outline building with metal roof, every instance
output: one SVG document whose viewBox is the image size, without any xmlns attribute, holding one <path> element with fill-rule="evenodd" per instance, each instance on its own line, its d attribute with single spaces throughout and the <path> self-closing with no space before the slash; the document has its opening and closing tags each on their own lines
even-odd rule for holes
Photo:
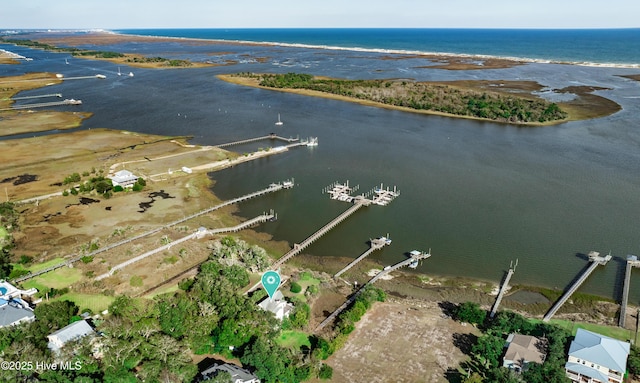
<svg viewBox="0 0 640 383">
<path fill-rule="evenodd" d="M 92 326 L 85 320 L 79 320 L 47 336 L 49 342 L 47 347 L 53 352 L 56 353 L 67 343 L 90 335 L 92 336 L 96 334 Z"/>
<path fill-rule="evenodd" d="M 568 361 L 565 366 L 566 374 L 573 382 L 595 383 L 602 382 L 623 382 L 627 360 L 630 350 L 630 344 L 583 329 L 578 329 L 574 340 L 572 341 L 569 352 Z"/>
</svg>

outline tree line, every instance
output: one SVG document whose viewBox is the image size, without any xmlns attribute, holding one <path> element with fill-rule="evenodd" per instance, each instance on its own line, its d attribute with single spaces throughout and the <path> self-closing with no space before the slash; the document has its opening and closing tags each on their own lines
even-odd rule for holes
<svg viewBox="0 0 640 383">
<path fill-rule="evenodd" d="M 252 74 L 242 73 L 235 76 L 257 78 L 260 86 L 283 89 L 306 89 L 349 97 L 418 110 L 425 110 L 512 123 L 540 123 L 566 119 L 569 115 L 556 104 L 537 98 L 528 98 L 496 92 L 474 90 L 439 84 L 402 80 L 350 80 L 317 78 L 309 74 L 299 73 L 273 74 Z"/>
</svg>

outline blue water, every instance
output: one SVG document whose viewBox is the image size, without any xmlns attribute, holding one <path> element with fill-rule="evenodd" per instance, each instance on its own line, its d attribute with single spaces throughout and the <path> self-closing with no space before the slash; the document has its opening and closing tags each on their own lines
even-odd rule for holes
<svg viewBox="0 0 640 383">
<path fill-rule="evenodd" d="M 283 42 L 294 46 L 225 43 L 205 44 L 166 40 L 117 42 L 87 48 L 137 53 L 143 55 L 237 64 L 175 70 L 159 70 L 121 66 L 123 72 L 134 71 L 135 77 L 117 76 L 118 64 L 75 58 L 66 53 L 55 53 L 4 44 L 0 47 L 34 59 L 23 65 L 2 66 L 2 76 L 38 71 L 61 73 L 68 77 L 104 73 L 106 80 L 66 81 L 50 89 L 84 101 L 75 109 L 94 113 L 80 129 L 110 128 L 162 135 L 189 135 L 193 144 L 212 145 L 268 134 L 276 129 L 274 123 L 279 112 L 285 124 L 277 129 L 283 136 L 320 137 L 318 148 L 302 148 L 211 174 L 215 182 L 214 193 L 224 201 L 262 188 L 272 182 L 295 176 L 296 189 L 240 204 L 238 214 L 249 219 L 273 207 L 280 220 L 259 227 L 275 239 L 297 244 L 348 207 L 343 203 L 329 200 L 320 190 L 331 182 L 349 180 L 364 192 L 381 182 L 397 186 L 403 194 L 388 207 L 360 210 L 304 252 L 315 256 L 354 258 L 368 248 L 365 239 L 390 233 L 393 245 L 369 256 L 382 266 L 397 262 L 407 250 L 432 248 L 433 257 L 418 268 L 419 272 L 499 281 L 510 260 L 520 259 L 513 283 L 563 288 L 587 263 L 582 254 L 595 250 L 614 255 L 614 262 L 595 271 L 580 291 L 618 297 L 626 254 L 640 254 L 637 225 L 640 214 L 640 82 L 620 76 L 640 74 L 636 37 L 640 30 L 583 31 L 367 30 L 284 30 L 136 30 L 127 33 L 187 37 Z M 489 80 L 531 80 L 545 86 L 545 97 L 560 95 L 552 90 L 579 85 L 600 88 L 595 93 L 621 104 L 622 111 L 602 118 L 531 129 L 493 123 L 414 114 L 338 101 L 239 86 L 218 80 L 216 74 L 243 72 L 302 72 L 338 78 L 412 78 L 418 81 Z M 388 50 L 454 51 L 469 54 L 537 57 L 532 50 L 522 49 L 525 38 L 517 35 L 528 36 L 542 60 L 561 60 L 552 53 L 568 55 L 576 62 L 592 61 L 610 65 L 585 66 L 535 62 L 508 68 L 460 71 L 429 68 L 430 61 L 420 56 L 388 61 Z M 361 47 L 361 51 L 309 48 L 312 46 Z M 640 288 L 631 289 L 631 303 L 640 302 Z M 613 58 L 636 67 L 625 69 L 613 64 Z M 237 148 L 238 152 L 248 152 L 265 143 Z M 462 47 L 446 45 L 438 32 Z M 22 95 L 38 94 L 43 90 L 32 90 Z M 593 45 L 588 49 L 573 49 L 580 45 Z"/>
<path fill-rule="evenodd" d="M 640 28 L 636 29 L 598 29 L 562 30 L 538 29 L 136 29 L 118 30 L 117 33 L 157 36 L 169 36 L 174 37 L 295 44 L 320 47 L 352 48 L 370 50 L 380 50 L 462 54 L 517 58 L 529 60 L 630 66 L 640 65 Z"/>
</svg>

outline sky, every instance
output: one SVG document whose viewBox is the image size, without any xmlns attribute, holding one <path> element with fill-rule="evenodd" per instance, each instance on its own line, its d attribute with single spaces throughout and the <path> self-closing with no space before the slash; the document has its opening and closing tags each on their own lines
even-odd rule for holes
<svg viewBox="0 0 640 383">
<path fill-rule="evenodd" d="M 361 28 L 367 27 L 446 28 L 640 28 L 640 0 L 399 0 L 168 0 L 2 0 L 0 11 L 0 30 L 13 29 L 125 29 L 148 28 Z"/>
</svg>

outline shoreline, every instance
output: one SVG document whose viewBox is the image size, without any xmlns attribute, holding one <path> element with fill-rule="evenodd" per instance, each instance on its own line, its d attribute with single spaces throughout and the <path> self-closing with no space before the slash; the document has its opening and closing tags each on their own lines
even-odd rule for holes
<svg viewBox="0 0 640 383">
<path fill-rule="evenodd" d="M 584 120 L 603 117 L 614 114 L 622 109 L 620 105 L 611 100 L 591 93 L 596 89 L 592 87 L 575 87 L 555 90 L 559 92 L 572 92 L 576 96 L 575 100 L 556 103 L 568 113 L 568 117 L 561 120 L 554 120 L 542 122 L 516 122 L 502 121 L 466 115 L 460 115 L 424 109 L 415 109 L 407 107 L 387 104 L 375 101 L 307 89 L 289 88 L 276 88 L 263 86 L 254 78 L 241 77 L 234 74 L 218 74 L 217 78 L 228 83 L 268 90 L 297 94 L 305 96 L 318 97 L 354 103 L 361 105 L 413 113 L 496 123 L 520 127 L 540 127 L 557 125 L 573 121 Z M 437 81 L 423 83 L 477 91 L 487 87 L 492 82 L 485 80 L 475 80 L 476 86 L 471 85 L 472 81 L 462 80 L 457 80 L 449 82 Z M 532 93 L 541 89 L 542 85 L 536 83 L 536 87 L 529 84 L 524 87 L 530 93 L 520 96 L 524 99 L 541 99 Z M 515 89 L 522 88 L 524 81 L 497 81 L 501 85 L 510 84 Z M 493 91 L 500 94 L 509 94 L 509 86 L 503 86 L 501 91 Z"/>
<path fill-rule="evenodd" d="M 361 47 L 351 47 L 297 43 L 293 43 L 270 41 L 212 39 L 188 37 L 162 36 L 158 36 L 135 34 L 131 34 L 109 30 L 101 31 L 101 32 L 118 36 L 132 36 L 143 38 L 195 41 L 212 42 L 222 44 L 255 45 L 260 46 L 277 46 L 299 48 L 333 50 L 374 53 L 384 53 L 415 56 L 426 58 L 438 58 L 447 57 L 467 59 L 490 59 L 510 61 L 517 63 L 532 63 L 549 64 L 572 65 L 595 67 L 626 68 L 631 69 L 640 68 L 640 64 L 636 63 L 603 63 L 583 61 L 573 61 L 535 58 L 507 56 L 475 54 L 448 52 L 407 50 Z"/>
<path fill-rule="evenodd" d="M 70 45 L 86 44 L 88 40 L 101 39 L 105 41 L 92 41 L 96 45 L 102 45 L 130 41 L 143 41 L 158 42 L 167 41 L 192 42 L 204 45 L 233 45 L 301 48 L 309 49 L 388 54 L 399 55 L 397 59 L 401 59 L 414 57 L 432 60 L 435 65 L 427 68 L 452 70 L 487 69 L 495 69 L 530 63 L 541 64 L 574 65 L 579 66 L 630 69 L 640 69 L 640 63 L 607 63 L 545 59 L 509 56 L 427 51 L 335 46 L 266 41 L 212 39 L 191 37 L 160 36 L 133 34 L 111 31 L 92 31 L 81 35 L 49 36 L 41 32 L 36 32 L 26 36 L 35 36 L 44 41 L 58 41 L 75 42 Z M 461 60 L 481 60 L 483 63 L 468 63 L 464 66 L 456 68 Z M 80 33 L 85 31 L 62 31 L 58 33 Z M 485 65 L 484 61 L 497 63 L 497 65 Z M 453 62 L 447 65 L 448 60 Z M 445 64 L 439 64 L 445 60 Z"/>
</svg>

